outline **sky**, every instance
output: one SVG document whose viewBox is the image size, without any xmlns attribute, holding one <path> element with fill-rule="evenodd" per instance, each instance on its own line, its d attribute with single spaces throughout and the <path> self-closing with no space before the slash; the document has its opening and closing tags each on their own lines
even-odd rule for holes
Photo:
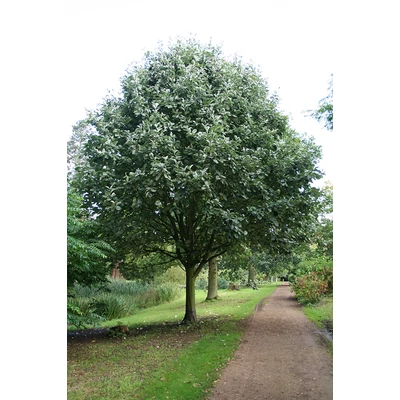
<svg viewBox="0 0 400 400">
<path fill-rule="evenodd" d="M 321 183 L 327 180 L 333 182 L 333 133 L 326 130 L 321 123 L 305 116 L 304 111 L 316 108 L 320 100 L 327 95 L 329 79 L 333 69 L 330 39 L 331 23 L 326 16 L 326 7 L 321 7 L 320 2 L 276 1 L 215 1 L 205 0 L 200 2 L 175 0 L 169 1 L 76 1 L 64 3 L 69 27 L 67 41 L 70 102 L 67 109 L 68 126 L 67 137 L 71 134 L 71 126 L 86 115 L 86 109 L 95 109 L 109 90 L 118 92 L 120 80 L 130 63 L 140 61 L 147 50 L 155 50 L 159 42 L 166 44 L 171 40 L 193 36 L 204 43 L 210 42 L 221 47 L 226 56 L 237 54 L 245 61 L 259 67 L 263 75 L 267 79 L 271 92 L 277 92 L 280 98 L 280 109 L 290 117 L 290 125 L 299 132 L 314 136 L 316 143 L 322 146 L 323 158 L 319 167 L 326 173 Z"/>
</svg>

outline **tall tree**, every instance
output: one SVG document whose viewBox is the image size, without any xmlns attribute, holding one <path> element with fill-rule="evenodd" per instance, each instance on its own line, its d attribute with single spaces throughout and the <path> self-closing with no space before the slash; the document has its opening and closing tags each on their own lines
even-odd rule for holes
<svg viewBox="0 0 400 400">
<path fill-rule="evenodd" d="M 168 48 L 146 53 L 143 63 L 133 66 L 121 80 L 121 94 L 117 97 L 108 96 L 99 108 L 89 114 L 85 122 L 94 128 L 84 146 L 84 161 L 76 167 L 78 179 L 88 207 L 119 240 L 143 252 L 158 252 L 180 262 L 186 271 L 186 309 L 183 323 L 196 321 L 194 281 L 202 269 L 212 259 L 224 253 L 233 245 L 245 240 L 282 249 L 307 235 L 307 226 L 315 216 L 315 204 L 319 191 L 310 184 L 322 176 L 316 167 L 321 151 L 310 139 L 302 137 L 288 127 L 288 119 L 278 111 L 276 98 L 269 95 L 267 85 L 258 70 L 237 58 L 232 61 L 225 60 L 220 49 L 209 44 L 204 46 L 193 40 L 175 42 Z"/>
<path fill-rule="evenodd" d="M 318 106 L 317 110 L 311 111 L 313 110 L 308 110 L 310 116 L 315 119 L 319 122 L 322 121 L 325 128 L 331 131 L 333 130 L 333 73 L 331 76 L 329 83 L 328 91 L 328 95 L 324 98 L 320 100 Z"/>
<path fill-rule="evenodd" d="M 87 140 L 90 134 L 91 126 L 89 125 L 84 120 L 78 122 L 73 128 L 72 134 L 67 144 L 67 173 L 68 179 L 73 187 L 73 180 L 75 173 L 76 168 L 79 164 L 83 164 L 85 161 L 83 147 Z"/>
</svg>

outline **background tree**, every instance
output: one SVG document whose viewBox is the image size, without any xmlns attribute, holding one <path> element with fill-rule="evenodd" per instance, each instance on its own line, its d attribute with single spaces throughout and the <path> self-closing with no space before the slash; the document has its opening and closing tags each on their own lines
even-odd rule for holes
<svg viewBox="0 0 400 400">
<path fill-rule="evenodd" d="M 297 248 L 293 251 L 300 261 L 289 264 L 289 280 L 293 283 L 293 288 L 299 301 L 303 303 L 320 301 L 321 296 L 332 294 L 333 290 L 333 185 L 327 181 L 321 191 L 320 201 L 320 214 L 310 235 L 310 243 Z"/>
<path fill-rule="evenodd" d="M 248 266 L 251 255 L 251 250 L 246 246 L 242 244 L 238 244 L 240 245 L 233 246 L 222 256 L 219 265 L 220 274 L 226 279 L 233 283 L 238 284 L 243 283 L 248 280 Z"/>
<path fill-rule="evenodd" d="M 108 255 L 113 251 L 113 248 L 105 242 L 99 239 L 98 222 L 88 217 L 83 208 L 83 198 L 71 188 L 68 188 L 67 229 L 67 282 L 68 288 L 72 287 L 74 283 L 79 283 L 86 286 L 90 286 L 100 283 L 105 282 L 109 273 L 107 262 Z"/>
<path fill-rule="evenodd" d="M 212 259 L 224 253 L 233 245 L 245 241 L 282 249 L 306 237 L 309 224 L 316 216 L 315 204 L 319 194 L 318 189 L 311 186 L 312 181 L 322 176 L 316 167 L 321 152 L 312 140 L 300 136 L 289 127 L 287 118 L 278 111 L 276 98 L 269 95 L 266 82 L 253 66 L 243 64 L 239 58 L 229 62 L 223 58 L 220 49 L 211 45 L 203 46 L 193 40 L 179 41 L 168 49 L 146 54 L 143 64 L 133 66 L 121 80 L 121 96 L 108 96 L 98 110 L 90 112 L 85 122 L 93 128 L 83 148 L 83 162 L 76 167 L 79 184 L 87 206 L 118 240 L 144 253 L 160 253 L 180 262 L 186 272 L 186 310 L 183 322 L 196 321 L 194 282 L 201 270 Z"/>
<path fill-rule="evenodd" d="M 123 260 L 119 265 L 120 270 L 124 278 L 131 280 L 136 280 L 145 283 L 153 282 L 155 278 L 161 275 L 177 262 L 172 262 L 170 258 L 158 253 L 145 254 L 136 253 L 133 251 L 124 254 Z"/>
<path fill-rule="evenodd" d="M 85 156 L 83 151 L 83 147 L 91 133 L 91 127 L 84 121 L 80 121 L 75 125 L 74 125 L 72 130 L 72 134 L 67 144 L 67 167 L 68 179 L 71 186 L 73 186 L 74 182 L 74 178 L 76 166 L 84 164 L 85 160 Z"/>
<path fill-rule="evenodd" d="M 217 258 L 214 258 L 208 261 L 208 290 L 206 300 L 210 300 L 217 299 L 218 297 L 218 262 Z"/>
<path fill-rule="evenodd" d="M 320 200 L 322 208 L 313 238 L 313 241 L 316 247 L 316 252 L 330 259 L 333 259 L 333 186 L 330 182 L 326 182 L 322 189 L 322 192 Z"/>
<path fill-rule="evenodd" d="M 293 249 L 290 253 L 278 254 L 271 254 L 267 251 L 258 251 L 253 253 L 251 257 L 251 262 L 256 271 L 263 273 L 267 277 L 287 277 L 291 265 L 296 265 L 302 260 L 294 253 Z"/>
<path fill-rule="evenodd" d="M 329 83 L 328 91 L 328 95 L 324 98 L 319 101 L 319 105 L 316 111 L 311 111 L 313 110 L 308 110 L 310 116 L 317 120 L 318 122 L 323 121 L 325 128 L 331 131 L 333 130 L 333 73 L 331 76 Z"/>
<path fill-rule="evenodd" d="M 99 239 L 98 222 L 89 218 L 83 207 L 83 199 L 73 188 L 69 187 L 67 193 L 67 302 L 67 323 L 79 327 L 84 327 L 88 324 L 96 323 L 100 317 L 94 313 L 84 314 L 79 307 L 75 305 L 70 301 L 74 294 L 73 287 L 76 282 L 85 286 L 91 286 L 105 282 L 109 273 L 107 261 L 108 256 L 113 250 L 111 246 L 105 242 Z"/>
</svg>

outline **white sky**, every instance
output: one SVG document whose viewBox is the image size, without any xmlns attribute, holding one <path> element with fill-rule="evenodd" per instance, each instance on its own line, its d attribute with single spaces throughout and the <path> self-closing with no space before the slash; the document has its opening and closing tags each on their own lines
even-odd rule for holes
<svg viewBox="0 0 400 400">
<path fill-rule="evenodd" d="M 333 70 L 330 20 L 326 16 L 327 8 L 316 1 L 229 1 L 205 0 L 200 2 L 178 0 L 166 1 L 138 1 L 116 0 L 112 2 L 93 0 L 73 0 L 65 3 L 68 32 L 67 42 L 70 103 L 67 108 L 69 128 L 78 120 L 85 117 L 85 109 L 95 108 L 109 90 L 118 90 L 120 79 L 131 62 L 140 61 L 145 51 L 155 49 L 159 41 L 167 44 L 168 40 L 195 35 L 202 43 L 211 40 L 213 44 L 222 44 L 223 52 L 227 55 L 237 54 L 260 68 L 269 83 L 271 91 L 277 91 L 281 99 L 280 108 L 292 116 L 291 125 L 298 131 L 313 135 L 317 143 L 323 146 L 323 157 L 321 168 L 327 173 L 324 179 L 333 182 L 333 134 L 325 129 L 322 124 L 304 116 L 303 111 L 316 108 L 319 100 L 326 96 L 330 74 Z"/>
</svg>

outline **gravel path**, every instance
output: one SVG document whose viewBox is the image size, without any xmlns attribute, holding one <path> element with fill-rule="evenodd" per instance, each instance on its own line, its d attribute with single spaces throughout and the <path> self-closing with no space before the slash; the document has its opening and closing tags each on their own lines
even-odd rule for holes
<svg viewBox="0 0 400 400">
<path fill-rule="evenodd" d="M 319 400 L 332 400 L 333 394 L 332 357 L 328 354 L 327 347 L 319 331 L 315 326 L 304 314 L 288 285 L 280 285 L 273 295 L 259 304 L 256 312 L 234 357 L 223 372 L 209 400 L 230 400 L 234 399 L 247 400 L 283 400 L 296 399 Z"/>
</svg>

